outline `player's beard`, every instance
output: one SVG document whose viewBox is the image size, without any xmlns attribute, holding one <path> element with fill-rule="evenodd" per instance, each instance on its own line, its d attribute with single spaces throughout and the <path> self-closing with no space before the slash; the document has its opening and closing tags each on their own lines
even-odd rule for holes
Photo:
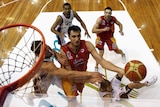
<svg viewBox="0 0 160 107">
<path fill-rule="evenodd" d="M 80 41 L 77 41 L 74 43 L 75 47 L 79 47 L 80 45 Z"/>
</svg>

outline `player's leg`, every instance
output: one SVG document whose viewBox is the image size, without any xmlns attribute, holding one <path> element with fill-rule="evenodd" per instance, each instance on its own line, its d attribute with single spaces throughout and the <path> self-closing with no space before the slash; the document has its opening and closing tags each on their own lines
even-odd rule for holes
<svg viewBox="0 0 160 107">
<path fill-rule="evenodd" d="M 57 41 L 58 39 L 58 44 L 61 45 L 62 45 L 61 42 L 61 40 L 59 36 L 57 35 L 56 34 Z"/>
<path fill-rule="evenodd" d="M 98 48 L 99 54 L 102 58 L 104 53 L 104 52 L 105 51 Z M 99 72 L 98 71 L 98 65 L 99 65 L 96 61 L 95 71 Z"/>
<path fill-rule="evenodd" d="M 76 84 L 69 80 L 64 78 L 62 78 L 62 88 L 65 94 L 68 101 L 73 100 L 71 99 L 75 99 L 78 94 L 77 92 L 77 88 Z"/>
<path fill-rule="evenodd" d="M 103 57 L 104 51 L 104 41 L 101 40 L 100 37 L 97 37 L 96 40 L 96 44 L 95 42 L 96 46 L 97 50 L 98 48 L 99 54 L 102 58 Z M 98 63 L 96 61 L 95 71 L 98 71 Z"/>
<path fill-rule="evenodd" d="M 58 42 L 59 45 L 61 46 L 65 44 L 65 38 L 64 40 L 65 34 L 64 36 L 56 35 Z M 61 27 L 60 27 L 56 30 L 59 32 L 61 32 Z"/>
<path fill-rule="evenodd" d="M 116 42 L 116 39 L 113 37 L 111 37 L 107 42 L 108 47 L 111 52 L 112 49 L 115 53 L 120 54 L 121 54 L 122 58 L 122 63 L 125 63 L 126 62 L 126 58 L 125 54 L 122 50 L 118 48 L 118 46 Z"/>
</svg>

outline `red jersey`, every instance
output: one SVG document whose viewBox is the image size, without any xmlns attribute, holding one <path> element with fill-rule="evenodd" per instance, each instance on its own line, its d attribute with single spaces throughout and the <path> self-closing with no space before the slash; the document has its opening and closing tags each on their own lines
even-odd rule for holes
<svg viewBox="0 0 160 107">
<path fill-rule="evenodd" d="M 102 19 L 100 26 L 99 24 L 99 28 L 111 27 L 110 28 L 110 30 L 108 31 L 102 32 L 97 34 L 97 37 L 98 35 L 101 39 L 105 39 L 105 40 L 110 38 L 113 37 L 114 29 L 114 23 L 116 22 L 116 18 L 113 16 L 111 16 L 111 19 L 108 23 L 104 18 L 104 16 L 99 17 L 101 18 L 101 21 Z"/>
<path fill-rule="evenodd" d="M 90 52 L 88 50 L 86 46 L 86 42 L 83 40 L 81 40 L 80 47 L 77 53 L 73 53 L 68 47 L 68 45 L 70 42 L 61 47 L 62 50 L 66 53 L 68 60 L 70 63 L 72 70 L 85 71 L 86 71 L 87 67 L 87 65 L 89 57 Z"/>
<path fill-rule="evenodd" d="M 72 70 L 85 71 L 86 71 L 87 67 L 87 65 L 89 57 L 90 52 L 88 50 L 86 46 L 86 42 L 83 40 L 81 40 L 80 47 L 77 53 L 76 54 L 74 53 L 69 49 L 68 45 L 70 42 L 62 46 L 61 49 L 66 53 L 68 60 L 70 63 Z M 83 88 L 84 88 L 84 84 L 82 83 L 76 83 L 77 90 L 80 92 L 82 92 Z"/>
</svg>

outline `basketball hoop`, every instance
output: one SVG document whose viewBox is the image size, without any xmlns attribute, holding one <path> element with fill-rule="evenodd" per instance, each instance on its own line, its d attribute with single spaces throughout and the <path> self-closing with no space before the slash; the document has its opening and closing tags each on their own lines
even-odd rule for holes
<svg viewBox="0 0 160 107">
<path fill-rule="evenodd" d="M 0 107 L 2 107 L 8 94 L 9 93 L 21 87 L 33 78 L 34 76 L 38 71 L 38 69 L 41 65 L 44 58 L 45 44 L 45 39 L 43 34 L 39 29 L 34 26 L 25 24 L 14 24 L 1 28 L 0 29 Z M 40 40 L 43 42 L 41 51 L 39 57 L 38 56 L 37 60 L 35 55 L 31 50 L 31 43 L 36 40 Z"/>
</svg>

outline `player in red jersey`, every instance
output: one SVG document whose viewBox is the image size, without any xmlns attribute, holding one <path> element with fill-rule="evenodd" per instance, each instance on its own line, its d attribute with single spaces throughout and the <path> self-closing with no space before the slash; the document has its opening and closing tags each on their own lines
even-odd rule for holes
<svg viewBox="0 0 160 107">
<path fill-rule="evenodd" d="M 89 57 L 90 53 L 98 63 L 102 65 L 103 68 L 116 72 L 117 72 L 120 77 L 122 77 L 124 73 L 124 70 L 121 68 L 116 66 L 110 62 L 106 60 L 100 56 L 91 42 L 83 40 L 81 40 L 81 29 L 77 26 L 70 26 L 68 30 L 68 34 L 70 41 L 68 43 L 61 47 L 61 53 L 59 53 L 63 56 L 64 60 L 68 60 L 70 64 L 70 66 L 65 66 L 66 69 L 69 69 L 81 71 L 85 71 L 87 69 L 87 65 Z M 63 87 L 65 92 L 67 96 L 73 96 L 73 97 L 78 95 L 78 92 L 82 93 L 84 85 L 82 82 L 81 84 L 72 82 L 71 84 L 72 84 L 70 88 L 69 85 L 69 81 L 65 86 L 66 81 L 66 79 L 64 83 L 63 81 Z M 64 87 L 67 86 L 67 88 Z M 72 91 L 69 91 L 70 90 Z"/>
<path fill-rule="evenodd" d="M 39 68 L 39 72 L 37 73 L 33 79 L 33 84 L 34 90 L 30 93 L 27 96 L 27 103 L 30 105 L 34 105 L 33 99 L 36 98 L 44 97 L 48 96 L 47 92 L 50 85 L 54 83 L 54 84 L 60 88 L 62 88 L 61 79 L 61 78 L 65 78 L 71 81 L 73 81 L 77 83 L 82 83 L 89 82 L 94 83 L 98 82 L 102 82 L 104 79 L 103 75 L 97 72 L 83 72 L 67 70 L 63 68 L 58 68 L 54 63 L 54 58 L 56 58 L 58 62 L 62 64 L 63 65 L 68 65 L 68 62 L 64 60 L 62 56 L 50 47 L 47 45 L 46 44 L 45 54 L 44 52 L 45 56 L 43 63 Z M 41 48 L 41 46 L 43 43 L 43 42 L 39 40 L 37 41 L 33 41 L 31 45 L 31 49 L 37 57 L 39 56 Z"/>
<path fill-rule="evenodd" d="M 123 27 L 121 23 L 115 18 L 117 17 L 111 16 L 112 14 L 112 9 L 110 7 L 106 7 L 104 10 L 104 16 L 100 16 L 97 20 L 95 24 L 92 29 L 92 32 L 97 34 L 96 45 L 96 46 L 99 50 L 99 55 L 102 57 L 104 53 L 104 46 L 106 42 L 107 45 L 109 50 L 112 51 L 112 50 L 116 52 L 117 54 L 121 54 L 123 63 L 125 63 L 125 53 L 120 49 L 118 47 L 116 43 L 116 39 L 114 37 L 114 26 L 115 28 L 114 24 L 117 24 L 119 27 L 119 33 L 122 35 L 124 35 L 123 31 Z M 98 68 L 98 64 L 97 62 L 95 68 Z"/>
</svg>

